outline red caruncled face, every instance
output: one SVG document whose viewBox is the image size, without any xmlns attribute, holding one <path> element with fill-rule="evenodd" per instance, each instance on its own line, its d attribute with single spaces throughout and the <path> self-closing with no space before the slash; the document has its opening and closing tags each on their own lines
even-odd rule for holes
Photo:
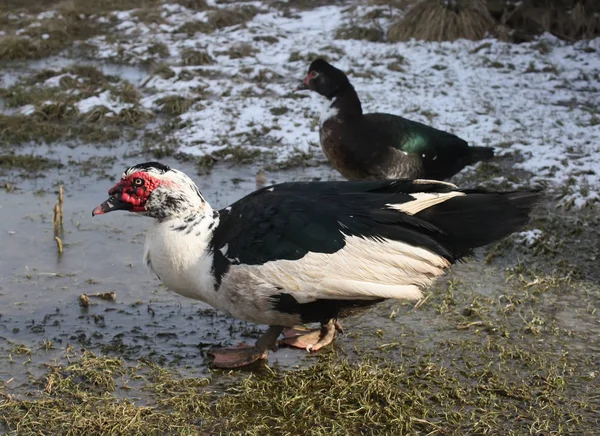
<svg viewBox="0 0 600 436">
<path fill-rule="evenodd" d="M 151 194 L 162 182 L 161 180 L 144 171 L 139 171 L 125 177 L 109 190 L 110 198 L 93 210 L 92 215 L 104 214 L 116 210 L 128 210 L 132 212 L 144 212 L 146 202 Z"/>
<path fill-rule="evenodd" d="M 131 204 L 134 207 L 129 211 L 136 212 L 145 211 L 144 206 L 151 192 L 160 185 L 160 181 L 155 178 L 148 173 L 140 171 L 132 174 L 122 180 L 109 190 L 109 195 L 119 197 L 122 202 Z"/>
</svg>

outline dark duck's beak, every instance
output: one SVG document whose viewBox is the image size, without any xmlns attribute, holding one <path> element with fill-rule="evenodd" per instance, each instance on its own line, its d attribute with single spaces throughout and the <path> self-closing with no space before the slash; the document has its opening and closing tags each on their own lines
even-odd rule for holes
<svg viewBox="0 0 600 436">
<path fill-rule="evenodd" d="M 95 208 L 92 212 L 92 216 L 103 214 L 117 210 L 130 210 L 133 205 L 129 203 L 123 201 L 117 196 L 111 196 L 111 197 Z"/>
<path fill-rule="evenodd" d="M 123 187 L 121 183 L 119 183 L 110 189 L 108 193 L 110 197 L 92 211 L 92 216 L 104 214 L 117 210 L 131 210 L 134 206 L 131 202 L 125 201 L 122 199 L 125 194 L 123 192 Z"/>
<path fill-rule="evenodd" d="M 302 80 L 294 90 L 294 92 L 297 91 L 309 90 L 308 81 L 308 77 L 307 77 L 303 80 Z"/>
</svg>

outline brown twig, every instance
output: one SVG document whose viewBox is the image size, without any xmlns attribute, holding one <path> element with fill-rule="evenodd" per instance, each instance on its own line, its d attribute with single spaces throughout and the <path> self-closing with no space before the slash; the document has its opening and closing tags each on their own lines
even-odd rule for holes
<svg viewBox="0 0 600 436">
<path fill-rule="evenodd" d="M 116 301 L 116 292 L 112 291 L 112 292 L 99 293 L 93 294 L 84 294 L 90 297 L 99 298 L 99 299 L 112 301 Z"/>
<path fill-rule="evenodd" d="M 55 240 L 57 244 L 59 254 L 62 254 L 63 250 L 63 244 L 61 239 L 57 236 L 55 236 Z"/>
<path fill-rule="evenodd" d="M 59 193 L 58 200 L 59 210 L 60 216 L 59 214 L 60 220 L 60 226 L 62 227 L 64 223 L 64 202 L 63 185 L 59 185 Z"/>
</svg>

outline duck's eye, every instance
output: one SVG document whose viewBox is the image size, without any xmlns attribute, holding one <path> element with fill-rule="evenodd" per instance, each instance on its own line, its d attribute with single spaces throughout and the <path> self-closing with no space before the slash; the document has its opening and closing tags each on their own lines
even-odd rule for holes
<svg viewBox="0 0 600 436">
<path fill-rule="evenodd" d="M 319 72 L 318 72 L 314 70 L 312 71 L 310 71 L 309 76 L 312 80 L 313 79 L 319 76 Z"/>
<path fill-rule="evenodd" d="M 144 184 L 144 180 L 141 178 L 136 178 L 133 180 L 133 184 L 138 187 L 143 185 Z"/>
</svg>

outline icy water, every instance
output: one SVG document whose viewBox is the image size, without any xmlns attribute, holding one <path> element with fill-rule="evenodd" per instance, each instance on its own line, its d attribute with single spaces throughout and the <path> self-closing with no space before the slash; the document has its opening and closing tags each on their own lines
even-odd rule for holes
<svg viewBox="0 0 600 436">
<path fill-rule="evenodd" d="M 208 306 L 179 296 L 166 290 L 157 279 L 147 272 L 141 260 L 145 231 L 149 223 L 148 219 L 131 214 L 113 214 L 92 218 L 91 211 L 98 204 L 106 199 L 108 190 L 126 166 L 146 160 L 139 157 L 119 160 L 101 171 L 111 175 L 112 180 L 93 171 L 88 175 L 82 175 L 80 168 L 50 171 L 45 178 L 30 180 L 15 178 L 18 182 L 10 191 L 3 190 L 0 194 L 0 230 L 3 254 L 0 261 L 0 376 L 3 380 L 25 378 L 25 371 L 10 362 L 16 343 L 35 350 L 45 341 L 52 341 L 58 355 L 69 345 L 118 354 L 131 359 L 144 357 L 161 362 L 178 362 L 191 366 L 200 374 L 205 365 L 205 350 L 214 345 L 229 345 L 240 340 L 254 341 L 259 331 L 255 326 L 238 322 L 218 314 Z M 207 175 L 193 177 L 213 207 L 223 207 L 256 189 L 256 167 L 232 168 L 222 164 Z M 63 182 L 65 191 L 63 253 L 58 254 L 52 222 L 52 211 L 57 199 L 57 186 Z M 310 168 L 269 175 L 269 181 L 301 180 L 335 177 L 328 168 Z M 92 298 L 90 307 L 81 308 L 78 297 L 81 293 L 91 294 L 116 291 L 116 302 Z M 304 353 L 287 350 L 276 354 L 278 362 L 292 364 Z M 196 172 L 194 167 L 165 159 L 161 160 L 192 174 Z M 60 155 L 64 159 L 73 150 L 53 148 L 54 156 Z M 54 351 L 49 351 L 44 358 L 51 361 Z M 86 152 L 78 149 L 80 157 Z M 87 150 L 94 155 L 98 150 Z"/>
</svg>

